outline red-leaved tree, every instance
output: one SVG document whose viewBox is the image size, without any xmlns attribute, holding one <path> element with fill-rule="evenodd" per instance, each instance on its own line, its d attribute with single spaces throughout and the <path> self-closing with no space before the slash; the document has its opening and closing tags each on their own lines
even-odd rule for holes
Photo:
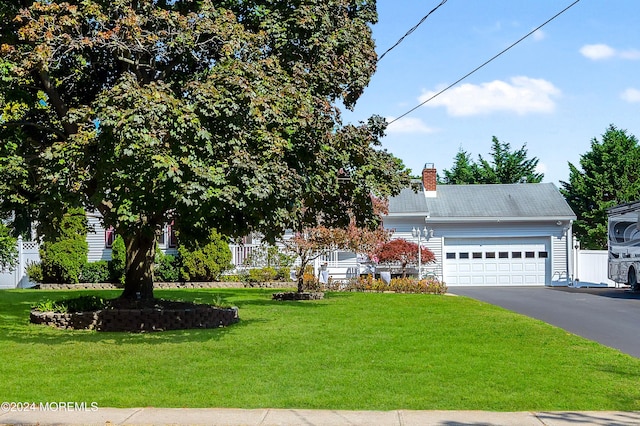
<svg viewBox="0 0 640 426">
<path fill-rule="evenodd" d="M 397 264 L 401 265 L 403 278 L 406 277 L 406 269 L 408 265 L 418 264 L 418 244 L 402 239 L 393 239 L 380 247 L 375 254 L 379 263 L 391 265 L 392 264 Z M 421 260 L 423 264 L 435 262 L 435 255 L 428 248 L 421 248 Z"/>
<path fill-rule="evenodd" d="M 379 219 L 378 227 L 371 228 L 358 226 L 352 214 L 349 225 L 343 228 L 322 226 L 308 227 L 294 233 L 293 237 L 281 241 L 287 250 L 297 255 L 300 262 L 296 272 L 298 292 L 303 292 L 303 276 L 305 268 L 310 262 L 333 251 L 340 250 L 350 251 L 357 254 L 363 254 L 370 258 L 390 239 L 391 232 L 382 227 L 382 216 L 388 212 L 388 204 L 386 200 L 382 200 L 372 196 L 371 198 L 375 213 Z"/>
</svg>

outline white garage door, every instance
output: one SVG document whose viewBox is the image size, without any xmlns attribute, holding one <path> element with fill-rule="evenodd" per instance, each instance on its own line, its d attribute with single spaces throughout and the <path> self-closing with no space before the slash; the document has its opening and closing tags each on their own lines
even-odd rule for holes
<svg viewBox="0 0 640 426">
<path fill-rule="evenodd" d="M 534 239 L 523 238 L 519 239 L 445 239 L 445 250 L 443 262 L 444 278 L 447 285 L 484 285 L 488 286 L 505 285 L 542 285 L 546 283 L 547 272 L 550 267 L 549 243 L 547 239 Z"/>
</svg>

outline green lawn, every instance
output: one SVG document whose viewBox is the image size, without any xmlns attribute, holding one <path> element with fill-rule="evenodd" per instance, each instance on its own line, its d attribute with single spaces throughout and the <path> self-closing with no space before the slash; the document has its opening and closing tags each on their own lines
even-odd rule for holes
<svg viewBox="0 0 640 426">
<path fill-rule="evenodd" d="M 330 293 L 325 300 L 314 302 L 271 302 L 271 290 L 242 289 L 222 290 L 173 290 L 155 291 L 158 297 L 208 302 L 218 296 L 240 308 L 241 323 L 225 329 L 176 331 L 146 334 L 101 333 L 86 331 L 66 331 L 28 324 L 29 307 L 36 302 L 91 293 L 115 298 L 117 291 L 86 292 L 26 290 L 0 291 L 0 401 L 55 401 L 96 402 L 102 407 L 196 407 L 368 409 L 449 409 L 515 411 L 530 410 L 640 410 L 640 360 L 542 323 L 469 298 L 427 295 L 362 293 Z"/>
</svg>

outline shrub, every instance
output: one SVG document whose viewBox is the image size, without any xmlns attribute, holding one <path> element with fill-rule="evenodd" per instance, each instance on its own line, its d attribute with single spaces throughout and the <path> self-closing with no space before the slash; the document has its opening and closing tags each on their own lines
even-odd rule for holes
<svg viewBox="0 0 640 426">
<path fill-rule="evenodd" d="M 167 255 L 157 248 L 155 261 L 154 276 L 158 281 L 167 282 L 177 282 L 180 278 L 180 272 L 179 259 L 172 255 Z"/>
<path fill-rule="evenodd" d="M 44 283 L 43 277 L 42 266 L 40 262 L 28 262 L 25 269 L 27 275 L 30 281 L 38 283 Z"/>
<path fill-rule="evenodd" d="M 217 231 L 212 230 L 210 234 L 210 242 L 202 247 L 197 243 L 194 243 L 192 248 L 182 244 L 178 249 L 181 260 L 180 276 L 185 281 L 213 281 L 218 280 L 223 272 L 232 268 L 231 261 L 232 255 L 227 242 Z"/>
<path fill-rule="evenodd" d="M 81 272 L 81 278 L 82 282 L 91 283 L 100 283 L 109 282 L 111 275 L 109 269 L 109 262 L 103 260 L 95 262 L 90 262 L 83 265 Z"/>
<path fill-rule="evenodd" d="M 277 269 L 277 273 L 275 279 L 278 281 L 289 281 L 290 279 L 291 270 L 290 267 L 281 267 Z"/>
<path fill-rule="evenodd" d="M 243 282 L 243 280 L 241 276 L 241 274 L 224 274 L 221 278 L 222 281 L 231 282 Z"/>
<path fill-rule="evenodd" d="M 0 221 L 0 269 L 5 268 L 12 267 L 16 265 L 18 256 L 18 252 L 16 244 L 16 239 L 11 236 L 10 230 L 5 224 Z"/>
<path fill-rule="evenodd" d="M 108 305 L 108 301 L 99 296 L 91 295 L 87 295 L 72 299 L 55 301 L 48 300 L 42 301 L 33 306 L 33 309 L 43 312 L 57 312 L 61 313 L 76 312 L 84 312 L 100 310 L 106 308 Z"/>
<path fill-rule="evenodd" d="M 275 280 L 277 275 L 276 269 L 271 267 L 265 267 L 263 268 L 249 269 L 249 282 L 258 282 L 262 283 L 267 282 L 271 282 Z"/>
<path fill-rule="evenodd" d="M 372 275 L 366 275 L 351 280 L 344 288 L 349 291 L 378 291 L 376 292 L 390 291 L 402 293 L 416 293 L 445 294 L 447 291 L 447 286 L 442 282 L 434 278 L 424 279 L 419 281 L 414 278 L 395 278 L 388 284 L 379 279 L 374 279 Z"/>
<path fill-rule="evenodd" d="M 112 247 L 111 260 L 109 264 L 111 278 L 112 282 L 123 284 L 125 280 L 126 260 L 126 249 L 123 238 L 119 235 L 117 235 L 113 242 Z"/>
<path fill-rule="evenodd" d="M 87 227 L 86 214 L 82 208 L 71 209 L 59 218 L 53 218 L 50 223 L 40 225 L 44 236 L 44 241 L 40 251 L 43 278 L 43 282 L 62 283 L 79 283 L 82 267 L 87 262 L 88 246 L 86 239 Z"/>
<path fill-rule="evenodd" d="M 78 283 L 80 278 L 82 267 L 87 261 L 88 245 L 85 239 L 74 238 L 51 243 L 47 242 L 43 243 L 43 247 L 40 252 L 43 278 L 44 282 L 59 283 Z"/>
</svg>

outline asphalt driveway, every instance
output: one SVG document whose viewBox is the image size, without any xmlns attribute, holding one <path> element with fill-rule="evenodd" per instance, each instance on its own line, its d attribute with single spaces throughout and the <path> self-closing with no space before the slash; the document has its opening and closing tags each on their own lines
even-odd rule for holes
<svg viewBox="0 0 640 426">
<path fill-rule="evenodd" d="M 538 319 L 583 337 L 617 349 L 640 359 L 640 294 L 631 292 L 627 289 L 605 288 L 585 288 L 581 289 L 562 287 L 449 287 L 449 293 L 469 297 L 500 306 L 506 309 Z"/>
</svg>

